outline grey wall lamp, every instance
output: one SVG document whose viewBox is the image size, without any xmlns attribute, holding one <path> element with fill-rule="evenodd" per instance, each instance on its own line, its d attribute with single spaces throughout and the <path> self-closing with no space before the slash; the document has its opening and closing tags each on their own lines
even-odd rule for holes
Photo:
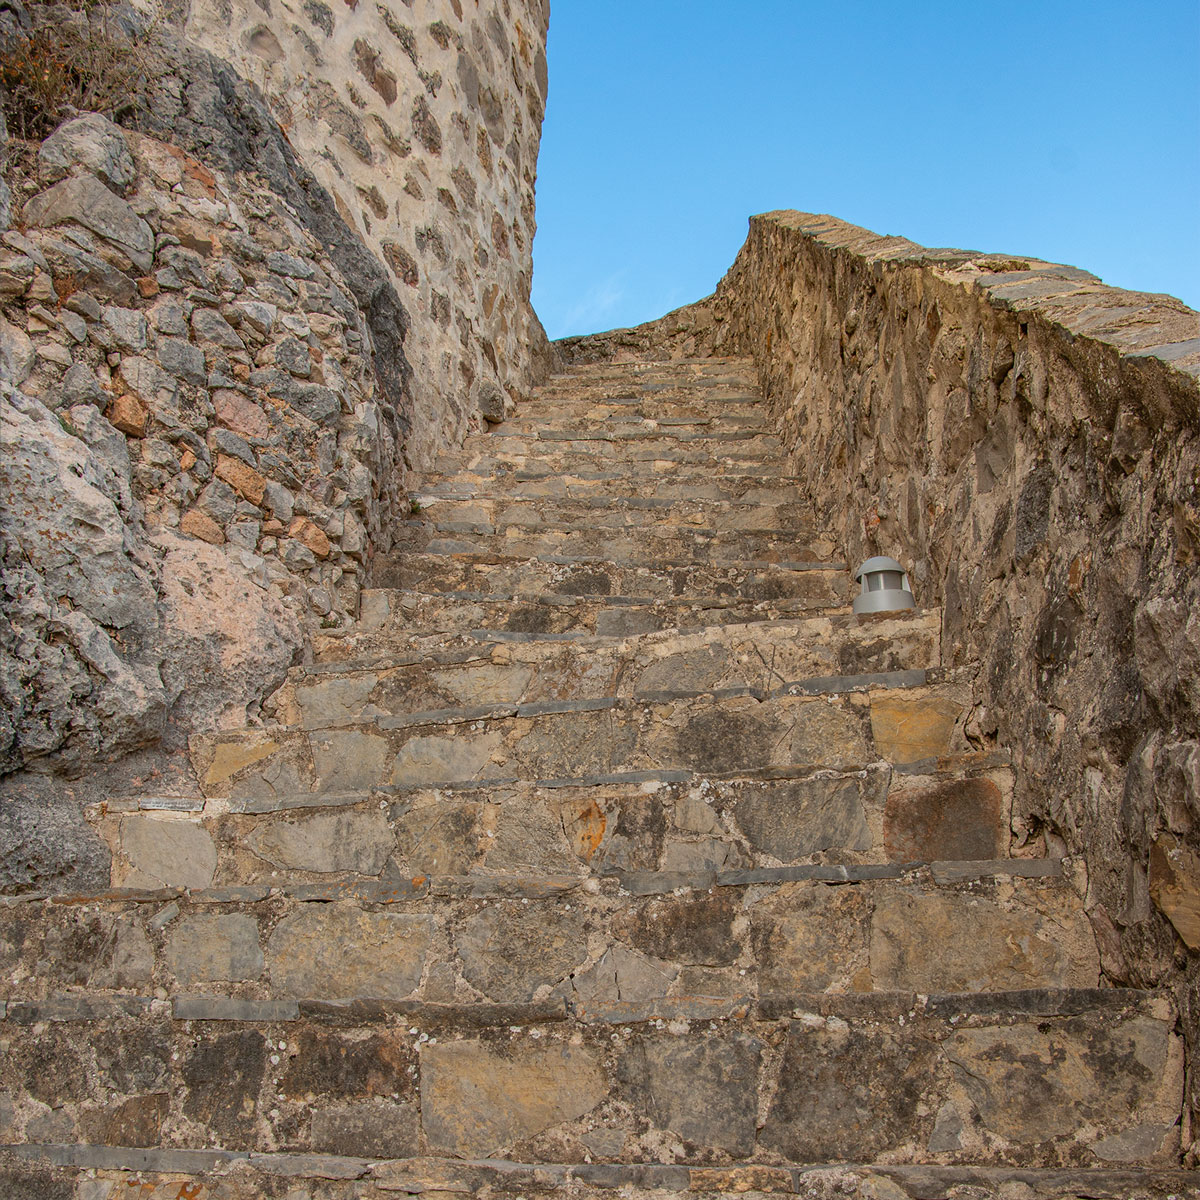
<svg viewBox="0 0 1200 1200">
<path fill-rule="evenodd" d="M 906 572 L 899 562 L 889 557 L 877 556 L 866 560 L 857 570 L 854 577 L 861 585 L 861 593 L 853 600 L 852 609 L 857 615 L 897 611 L 915 608 L 915 603 Z"/>
</svg>

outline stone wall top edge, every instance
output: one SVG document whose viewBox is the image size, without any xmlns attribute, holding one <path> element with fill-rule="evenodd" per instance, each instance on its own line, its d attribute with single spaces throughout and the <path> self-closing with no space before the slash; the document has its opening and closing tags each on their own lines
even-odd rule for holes
<svg viewBox="0 0 1200 1200">
<path fill-rule="evenodd" d="M 1079 268 L 1026 256 L 946 248 L 928 248 L 899 236 L 880 235 L 827 214 L 815 214 L 791 210 L 778 210 L 750 217 L 751 230 L 773 228 L 796 234 L 827 249 L 848 253 L 868 264 L 887 264 L 933 271 L 944 281 L 968 287 L 982 294 L 997 308 L 1039 315 L 1072 335 L 1111 345 L 1124 357 L 1156 358 L 1200 387 L 1200 315 L 1174 296 L 1132 291 L 1104 284 L 1097 276 Z"/>
</svg>

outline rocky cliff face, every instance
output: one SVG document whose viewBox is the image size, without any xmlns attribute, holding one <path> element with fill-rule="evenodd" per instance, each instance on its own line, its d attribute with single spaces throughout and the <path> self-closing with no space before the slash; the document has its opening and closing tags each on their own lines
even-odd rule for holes
<svg viewBox="0 0 1200 1200">
<path fill-rule="evenodd" d="M 134 9 L 33 9 L 3 31 L 8 55 L 41 22 L 63 21 L 84 32 L 103 16 L 148 55 L 147 103 L 130 107 L 121 126 L 96 113 L 65 119 L 44 142 L 10 142 L 0 253 L 0 588 L 7 620 L 0 636 L 0 773 L 15 844 L 4 870 L 10 887 L 92 870 L 92 849 L 69 835 L 78 801 L 113 777 L 162 792 L 187 781 L 182 749 L 188 734 L 250 721 L 300 652 L 305 627 L 339 627 L 353 616 L 371 560 L 408 508 L 405 480 L 410 467 L 506 412 L 545 363 L 546 343 L 529 305 L 534 176 L 546 82 L 544 8 L 465 11 L 456 0 L 332 9 L 313 2 L 268 16 L 259 5 L 177 7 L 157 26 Z M 67 797 L 61 781 L 89 772 Z"/>
</svg>

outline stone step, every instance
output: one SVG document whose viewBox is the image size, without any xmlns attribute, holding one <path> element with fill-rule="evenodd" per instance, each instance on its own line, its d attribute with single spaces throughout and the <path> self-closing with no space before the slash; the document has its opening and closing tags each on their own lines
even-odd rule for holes
<svg viewBox="0 0 1200 1200">
<path fill-rule="evenodd" d="M 492 704 L 532 704 L 553 700 L 580 700 L 608 696 L 632 698 L 750 687 L 764 696 L 798 683 L 810 691 L 861 686 L 860 677 L 919 672 L 939 667 L 940 613 L 912 611 L 899 616 L 862 619 L 852 615 L 707 628 L 687 633 L 671 630 L 619 638 L 507 639 L 468 634 L 450 638 L 424 630 L 409 637 L 394 632 L 374 660 L 295 669 L 269 702 L 269 711 L 282 723 L 310 729 L 343 722 L 354 713 L 364 717 Z"/>
<path fill-rule="evenodd" d="M 1080 900 L 1054 860 L 1025 859 L 912 867 L 894 864 L 816 871 L 743 871 L 744 882 L 631 895 L 610 879 L 597 888 L 578 878 L 528 875 L 491 877 L 418 876 L 354 881 L 338 877 L 305 883 L 266 874 L 269 861 L 293 859 L 317 825 L 298 826 L 287 816 L 261 819 L 244 853 L 263 852 L 259 881 L 205 889 L 130 889 L 0 905 L 0 995 L 11 1021 L 15 1004 L 62 1004 L 67 1011 L 164 996 L 183 1004 L 193 995 L 260 1003 L 306 999 L 339 1003 L 376 1000 L 439 1004 L 557 1005 L 583 1022 L 655 1019 L 706 997 L 726 1016 L 750 1002 L 799 993 L 974 992 L 1097 986 L 1100 972 L 1097 945 Z M 367 853 L 361 837 L 350 848 L 307 846 L 330 857 Z"/>
<path fill-rule="evenodd" d="M 191 760 L 205 796 L 245 798 L 300 792 L 346 792 L 378 787 L 441 786 L 458 783 L 498 784 L 504 780 L 548 781 L 647 771 L 680 771 L 706 775 L 737 775 L 746 771 L 861 768 L 877 762 L 908 764 L 968 750 L 964 728 L 970 704 L 970 688 L 956 682 L 923 687 L 917 675 L 862 676 L 843 681 L 788 685 L 764 697 L 738 689 L 720 693 L 682 694 L 667 690 L 657 698 L 547 701 L 531 705 L 501 704 L 361 719 L 314 731 L 278 726 L 193 735 L 189 743 Z"/>
<path fill-rule="evenodd" d="M 535 463 L 526 468 L 503 468 L 489 475 L 461 469 L 450 474 L 430 473 L 420 477 L 416 495 L 419 504 L 426 496 L 470 500 L 483 496 L 518 501 L 540 500 L 548 497 L 601 504 L 639 502 L 650 505 L 685 501 L 690 502 L 770 507 L 800 503 L 800 481 L 782 476 L 765 476 L 761 473 L 715 476 L 710 472 L 659 470 L 624 472 L 613 469 L 554 473 L 542 469 Z"/>
<path fill-rule="evenodd" d="M 435 465 L 439 465 L 448 458 L 467 463 L 484 455 L 503 461 L 521 461 L 531 457 L 567 463 L 579 461 L 600 461 L 607 467 L 629 463 L 653 463 L 659 460 L 695 464 L 764 463 L 767 459 L 781 458 L 781 444 L 776 436 L 745 431 L 721 433 L 692 432 L 670 427 L 646 436 L 617 437 L 601 433 L 583 437 L 566 431 L 561 437 L 546 433 L 506 436 L 490 433 L 467 436 L 460 449 L 438 458 Z"/>
<path fill-rule="evenodd" d="M 474 593 L 425 593 L 392 589 L 365 589 L 361 596 L 359 621 L 352 628 L 313 632 L 310 639 L 314 665 L 380 662 L 395 654 L 397 645 L 438 650 L 448 637 L 467 635 L 481 641 L 518 641 L 577 640 L 591 636 L 622 637 L 673 629 L 688 631 L 720 625 L 736 625 L 792 619 L 812 613 L 815 605 L 805 599 L 738 602 L 709 597 L 652 599 L 632 597 L 577 597 L 560 595 L 490 596 Z M 847 610 L 841 607 L 820 610 L 830 618 L 847 615 Z"/>
<path fill-rule="evenodd" d="M 646 498 L 634 496 L 592 496 L 584 498 L 547 498 L 498 493 L 447 495 L 415 489 L 409 492 L 422 520 L 447 533 L 463 532 L 490 533 L 515 529 L 542 530 L 547 528 L 609 530 L 658 528 L 668 526 L 677 531 L 693 531 L 701 535 L 717 531 L 771 532 L 804 530 L 814 537 L 811 507 L 791 499 L 772 503 L 756 502 L 749 503 L 695 499 Z"/>
<path fill-rule="evenodd" d="M 726 358 L 632 362 L 603 362 L 573 365 L 551 377 L 539 387 L 543 389 L 569 384 L 573 381 L 611 381 L 634 384 L 640 383 L 669 382 L 682 386 L 698 387 L 735 383 L 757 387 L 757 370 L 751 358 L 725 357 Z"/>
<path fill-rule="evenodd" d="M 726 444 L 718 455 L 701 448 L 685 447 L 670 449 L 642 446 L 618 455 L 610 444 L 598 443 L 596 451 L 569 452 L 558 447 L 527 445 L 523 448 L 505 444 L 513 439 L 496 439 L 485 443 L 478 452 L 460 450 L 435 457 L 434 472 L 498 479 L 515 472 L 528 480 L 552 475 L 588 477 L 619 482 L 624 490 L 640 490 L 640 481 L 678 474 L 714 476 L 719 483 L 731 476 L 751 476 L 775 484 L 787 474 L 781 461 L 764 462 L 763 456 L 739 443 Z"/>
<path fill-rule="evenodd" d="M 586 1161 L 526 1164 L 505 1159 L 395 1158 L 305 1153 L 210 1150 L 141 1149 L 93 1144 L 22 1145 L 0 1150 L 0 1185 L 7 1195 L 50 1200 L 110 1200 L 135 1194 L 142 1200 L 259 1200 L 277 1194 L 281 1183 L 301 1186 L 286 1193 L 295 1200 L 318 1194 L 322 1200 L 363 1200 L 364 1196 L 404 1194 L 445 1197 L 462 1195 L 564 1197 L 587 1200 L 695 1197 L 702 1200 L 748 1193 L 848 1200 L 943 1200 L 947 1197 L 1008 1197 L 1036 1200 L 1191 1200 L 1200 1193 L 1200 1172 L 1179 1169 L 1116 1166 L 1052 1168 L 990 1166 L 959 1160 L 956 1165 L 877 1163 L 783 1167 L 743 1161 L 716 1167 L 641 1162 Z M 360 1125 L 373 1114 L 368 1104 Z M 313 1118 L 323 1127 L 328 1118 Z"/>
<path fill-rule="evenodd" d="M 509 440 L 515 444 L 523 443 L 570 447 L 585 443 L 584 449 L 596 449 L 594 443 L 608 444 L 621 452 L 625 443 L 665 444 L 669 443 L 717 445 L 747 442 L 765 446 L 774 454 L 780 448 L 774 430 L 760 420 L 752 421 L 723 422 L 719 419 L 609 422 L 530 419 L 524 422 L 514 421 L 492 426 L 483 434 L 472 435 L 480 440 L 466 447 L 473 450 L 486 445 L 488 440 Z"/>
<path fill-rule="evenodd" d="M 536 429 L 542 427 L 572 428 L 578 425 L 601 429 L 652 422 L 690 426 L 703 422 L 711 423 L 715 428 L 757 426 L 765 432 L 774 432 L 768 408 L 763 400 L 754 395 L 733 396 L 681 395 L 673 398 L 660 392 L 605 398 L 574 397 L 561 392 L 556 395 L 535 395 L 532 399 L 518 404 L 516 414 L 492 428 L 497 430 Z"/>
<path fill-rule="evenodd" d="M 1111 989 L 1063 989 L 972 995 L 781 996 L 758 1004 L 694 997 L 685 1003 L 596 1020 L 545 1005 L 481 1015 L 476 1006 L 233 1002 L 152 1000 L 140 1005 L 10 1004 L 6 1021 L 6 1125 L 22 1156 L 96 1168 L 188 1167 L 179 1151 L 199 1151 L 190 1166 L 246 1180 L 229 1158 L 204 1159 L 213 1150 L 266 1153 L 248 1165 L 267 1170 L 280 1149 L 293 1156 L 276 1170 L 372 1181 L 370 1195 L 444 1189 L 450 1178 L 483 1184 L 489 1159 L 503 1158 L 511 1187 L 516 1163 L 557 1165 L 590 1157 L 609 1188 L 644 1163 L 638 1182 L 710 1187 L 805 1183 L 788 1169 L 817 1163 L 899 1161 L 912 1173 L 919 1165 L 1094 1170 L 1176 1167 L 1183 1058 L 1171 1002 L 1164 996 Z M 556 1190 L 554 1173 L 528 1172 L 540 1191 Z M 847 1195 L 836 1178 L 809 1195 Z M 763 1173 L 738 1176 L 719 1171 L 736 1165 Z M 440 1169 L 428 1159 L 458 1159 Z"/>
<path fill-rule="evenodd" d="M 1011 855 L 1043 853 L 1041 841 L 1013 839 L 1012 770 L 1000 756 L 976 753 L 944 759 L 933 765 L 796 772 L 760 772 L 733 779 L 694 778 L 685 772 L 637 772 L 539 784 L 512 782 L 483 787 L 393 788 L 337 793 L 298 793 L 225 800 L 183 796 L 114 797 L 86 809 L 87 819 L 113 853 L 112 886 L 223 888 L 257 885 L 355 884 L 428 877 L 432 888 L 527 890 L 529 895 L 591 889 L 599 879 L 634 894 L 669 893 L 680 887 L 735 886 L 815 879 L 849 881 L 860 866 L 875 871 L 891 863 L 935 862 L 934 878 L 953 877 L 955 861 L 988 862 L 992 871 L 1035 869 L 1022 859 L 1000 864 Z"/>
<path fill-rule="evenodd" d="M 637 597 L 640 602 L 681 601 L 705 605 L 713 601 L 748 603 L 782 600 L 804 603 L 816 609 L 846 605 L 852 589 L 844 563 L 696 563 L 683 560 L 653 564 L 564 557 L 532 560 L 502 556 L 411 554 L 380 554 L 372 568 L 375 587 L 432 593 L 463 593 L 520 598 L 558 595 L 581 598 Z"/>
<path fill-rule="evenodd" d="M 566 558 L 651 565 L 663 562 L 828 562 L 836 556 L 837 545 L 831 538 L 815 535 L 807 530 L 725 530 L 669 524 L 649 524 L 633 529 L 592 528 L 585 525 L 509 525 L 493 532 L 485 526 L 461 521 L 437 522 L 423 516 L 401 524 L 394 530 L 390 555 L 433 554 L 495 556 L 525 559 Z"/>
</svg>

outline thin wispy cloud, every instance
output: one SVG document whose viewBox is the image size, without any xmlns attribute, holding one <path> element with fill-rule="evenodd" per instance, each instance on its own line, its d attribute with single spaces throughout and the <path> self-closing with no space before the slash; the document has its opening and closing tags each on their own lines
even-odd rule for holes
<svg viewBox="0 0 1200 1200">
<path fill-rule="evenodd" d="M 627 298 L 629 271 L 621 269 L 591 284 L 581 293 L 577 292 L 561 297 L 538 297 L 535 286 L 534 306 L 551 338 L 598 331 L 612 327 L 614 314 L 620 311 Z"/>
</svg>

